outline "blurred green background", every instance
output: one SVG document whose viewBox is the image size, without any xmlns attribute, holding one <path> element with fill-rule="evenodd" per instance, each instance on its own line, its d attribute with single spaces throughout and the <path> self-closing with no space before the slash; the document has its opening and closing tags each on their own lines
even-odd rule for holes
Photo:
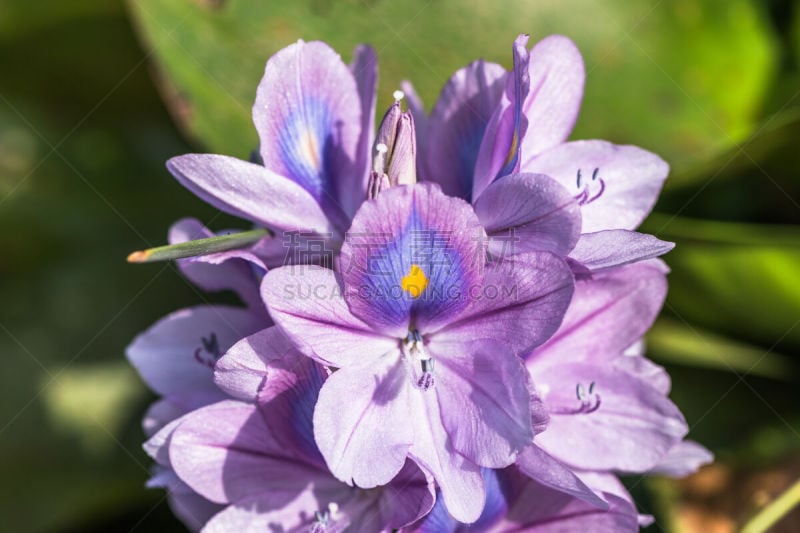
<svg viewBox="0 0 800 533">
<path fill-rule="evenodd" d="M 552 32 L 568 35 L 581 47 L 588 73 L 584 105 L 573 138 L 599 138 L 642 146 L 666 157 L 673 170 L 659 204 L 643 229 L 679 245 L 666 259 L 673 269 L 668 304 L 649 338 L 649 355 L 669 368 L 674 380 L 673 397 L 689 419 L 692 437 L 715 451 L 718 464 L 683 482 L 634 478 L 628 480 L 642 511 L 656 514 L 658 522 L 647 531 L 733 531 L 800 476 L 800 2 L 788 0 L 529 0 L 297 0 L 282 2 L 255 0 L 0 0 L 0 399 L 0 532 L 182 531 L 159 492 L 143 489 L 150 462 L 141 450 L 140 416 L 152 398 L 123 357 L 124 348 L 134 335 L 171 310 L 224 296 L 198 294 L 168 265 L 130 266 L 123 260 L 129 251 L 163 243 L 172 220 L 194 215 L 216 229 L 244 224 L 221 215 L 179 187 L 162 163 L 172 155 L 203 150 L 246 157 L 257 141 L 249 113 L 264 63 L 273 52 L 299 38 L 328 40 L 348 61 L 357 42 L 370 42 L 378 52 L 381 71 L 379 110 L 403 78 L 411 78 L 429 108 L 452 71 L 480 56 L 510 66 L 510 46 L 517 33 L 530 33 L 534 41 Z M 799 522 L 789 514 L 775 531 L 797 531 Z"/>
</svg>

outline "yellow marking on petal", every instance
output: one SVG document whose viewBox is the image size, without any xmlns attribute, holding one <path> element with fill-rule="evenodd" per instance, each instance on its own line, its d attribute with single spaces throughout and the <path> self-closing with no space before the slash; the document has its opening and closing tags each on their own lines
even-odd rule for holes
<svg viewBox="0 0 800 533">
<path fill-rule="evenodd" d="M 420 266 L 412 263 L 408 274 L 401 279 L 401 288 L 409 293 L 414 299 L 418 298 L 427 287 L 429 283 L 429 280 Z"/>
<path fill-rule="evenodd" d="M 301 134 L 298 146 L 298 152 L 300 156 L 311 164 L 313 168 L 320 169 L 319 152 L 319 146 L 317 137 L 311 129 L 307 129 Z"/>
<path fill-rule="evenodd" d="M 512 138 L 512 143 L 503 166 L 506 166 L 511 163 L 517 149 L 518 141 L 518 137 L 515 131 Z"/>
</svg>

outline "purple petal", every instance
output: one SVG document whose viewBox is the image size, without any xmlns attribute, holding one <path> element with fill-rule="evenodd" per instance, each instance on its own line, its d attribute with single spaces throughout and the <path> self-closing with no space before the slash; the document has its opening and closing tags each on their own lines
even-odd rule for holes
<svg viewBox="0 0 800 533">
<path fill-rule="evenodd" d="M 502 259 L 516 253 L 532 251 L 549 251 L 564 258 L 574 247 L 581 233 L 580 209 L 574 198 L 559 184 L 545 175 L 527 174 L 515 174 L 492 183 L 474 203 L 475 212 L 489 236 L 489 251 Z"/>
<path fill-rule="evenodd" d="M 714 459 L 713 454 L 707 449 L 701 445 L 693 441 L 685 440 L 672 447 L 667 454 L 656 466 L 651 469 L 649 473 L 679 478 L 695 473 L 702 466 L 711 463 Z"/>
<path fill-rule="evenodd" d="M 253 119 L 260 137 L 260 153 L 265 167 L 273 172 L 291 179 L 304 188 L 330 211 L 342 209 L 347 212 L 341 202 L 348 196 L 347 204 L 352 208 L 365 196 L 367 175 L 354 168 L 356 163 L 364 114 L 359 89 L 356 80 L 339 55 L 323 42 L 305 42 L 301 40 L 273 55 L 267 63 L 264 75 L 259 85 L 253 111 Z M 370 81 L 362 79 L 364 86 Z"/>
<path fill-rule="evenodd" d="M 476 521 L 480 516 L 485 503 L 485 488 L 480 468 L 453 449 L 447 432 L 442 423 L 442 416 L 436 395 L 422 393 L 410 395 L 413 401 L 408 407 L 410 418 L 415 424 L 415 440 L 409 454 L 412 459 L 435 478 L 449 514 L 458 521 L 468 523 Z"/>
<path fill-rule="evenodd" d="M 553 456 L 576 468 L 590 470 L 615 470 L 627 472 L 644 472 L 655 466 L 687 432 L 686 422 L 677 407 L 659 391 L 626 372 L 603 366 L 577 363 L 554 366 L 538 372 L 531 371 L 551 416 L 547 430 L 537 437 L 536 443 Z"/>
<path fill-rule="evenodd" d="M 275 322 L 300 351 L 313 357 L 323 364 L 336 367 L 343 367 L 362 362 L 367 359 L 375 359 L 397 347 L 397 340 L 375 332 L 370 325 L 351 313 L 343 297 L 336 274 L 331 270 L 312 266 L 284 267 L 270 271 L 265 277 L 262 286 L 262 295 Z"/>
<path fill-rule="evenodd" d="M 509 500 L 516 495 L 507 495 L 508 484 L 505 479 L 499 479 L 505 471 L 501 471 L 485 468 L 481 471 L 486 487 L 486 503 L 479 519 L 471 524 L 466 525 L 457 522 L 449 515 L 442 499 L 438 499 L 435 506 L 422 522 L 416 524 L 412 530 L 416 533 L 449 533 L 473 531 L 477 532 L 492 531 L 492 527 L 502 520 L 507 512 Z"/>
<path fill-rule="evenodd" d="M 410 379 L 405 366 L 397 355 L 388 354 L 378 361 L 339 369 L 328 378 L 322 388 L 314 414 L 314 434 L 320 450 L 334 476 L 341 480 L 363 488 L 370 488 L 388 483 L 403 467 L 410 447 L 414 440 L 414 428 L 408 412 Z"/>
<path fill-rule="evenodd" d="M 278 327 L 270 327 L 247 337 L 234 344 L 218 361 L 214 370 L 214 381 L 218 387 L 234 398 L 253 402 L 257 397 L 267 375 L 270 363 L 279 360 L 289 354 L 297 354 L 301 356 Z"/>
<path fill-rule="evenodd" d="M 178 478 L 172 470 L 165 468 L 159 468 L 158 473 L 147 482 L 148 488 L 159 487 L 167 488 L 168 494 L 168 503 L 173 512 L 186 526 L 191 531 L 199 531 L 209 519 L 223 509 L 223 506 L 211 502 L 196 493 Z"/>
<path fill-rule="evenodd" d="M 639 531 L 638 519 L 636 510 L 630 502 L 611 494 L 602 494 L 609 504 L 608 508 L 598 508 L 582 500 L 538 484 L 532 481 L 527 483 L 511 508 L 505 521 L 498 525 L 498 530 L 509 531 L 521 531 L 541 533 L 565 533 L 590 531 L 594 533 L 633 533 Z"/>
<path fill-rule="evenodd" d="M 436 500 L 434 480 L 428 474 L 424 472 L 412 461 L 408 460 L 403 468 L 391 482 L 383 487 L 380 501 L 382 513 L 386 517 L 382 522 L 393 528 L 402 528 L 415 522 L 430 512 Z"/>
<path fill-rule="evenodd" d="M 468 343 L 438 343 L 432 340 L 427 349 L 435 362 L 435 389 L 439 402 L 444 426 L 448 433 L 452 446 L 465 457 L 481 466 L 493 468 L 501 468 L 513 463 L 518 452 L 527 446 L 533 439 L 531 408 L 531 397 L 528 391 L 525 373 L 521 360 L 502 344 L 492 341 L 475 341 Z"/>
<path fill-rule="evenodd" d="M 314 465 L 305 463 L 273 437 L 256 406 L 233 401 L 223 401 L 186 415 L 172 434 L 169 450 L 170 460 L 175 471 L 182 480 L 194 490 L 209 500 L 219 503 L 230 503 L 257 496 L 274 508 L 278 508 L 292 500 L 312 482 L 319 488 L 323 487 L 348 489 Z"/>
<path fill-rule="evenodd" d="M 318 465 L 322 471 L 328 469 L 320 452 L 314 436 L 313 418 L 320 391 L 329 372 L 311 359 L 294 350 L 288 350 L 281 359 L 273 359 L 270 363 L 267 376 L 258 394 L 258 400 L 265 423 L 276 440 L 288 449 L 294 450 L 295 455 L 303 458 L 306 462 Z"/>
<path fill-rule="evenodd" d="M 635 503 L 624 485 L 616 475 L 608 472 L 588 471 L 574 471 L 580 480 L 593 490 L 597 494 L 613 494 L 630 502 Z"/>
<path fill-rule="evenodd" d="M 656 155 L 635 146 L 621 146 L 598 140 L 567 142 L 548 150 L 522 166 L 522 171 L 546 174 L 555 179 L 575 195 L 581 205 L 583 232 L 590 233 L 612 229 L 635 229 L 652 209 L 669 171 L 668 165 Z"/>
<path fill-rule="evenodd" d="M 143 449 L 149 456 L 155 460 L 158 465 L 165 467 L 171 467 L 169 448 L 172 436 L 175 430 L 183 420 L 182 418 L 176 418 L 165 425 L 156 433 L 143 444 Z"/>
<path fill-rule="evenodd" d="M 223 400 L 226 396 L 217 389 L 212 380 L 213 367 L 219 357 L 238 340 L 264 327 L 264 318 L 248 310 L 226 306 L 199 306 L 175 312 L 162 319 L 135 339 L 125 352 L 129 360 L 136 368 L 148 386 L 161 395 L 175 395 L 205 391 Z"/>
<path fill-rule="evenodd" d="M 356 157 L 355 171 L 351 174 L 337 175 L 337 194 L 346 213 L 351 218 L 361 203 L 367 196 L 366 186 L 368 179 L 369 166 L 375 126 L 375 107 L 378 72 L 377 58 L 374 49 L 370 46 L 361 44 L 356 47 L 349 67 L 356 81 L 362 112 L 362 122 Z"/>
<path fill-rule="evenodd" d="M 307 488 L 301 492 L 297 498 L 287 502 L 278 508 L 266 497 L 262 495 L 249 497 L 238 500 L 213 517 L 202 530 L 203 533 L 261 533 L 275 531 L 291 533 L 298 533 L 311 531 L 314 524 L 316 511 L 324 511 L 325 507 L 311 488 Z M 324 532 L 341 533 L 347 525 L 335 523 Z"/>
<path fill-rule="evenodd" d="M 529 122 L 521 110 L 530 88 L 529 61 L 529 53 L 527 49 L 528 35 L 520 35 L 515 41 L 512 48 L 514 65 L 512 73 L 507 77 L 504 95 L 489 122 L 480 146 L 473 177 L 473 184 L 470 199 L 477 199 L 491 182 L 499 178 L 518 172 L 520 168 L 520 144 L 526 133 Z"/>
<path fill-rule="evenodd" d="M 194 284 L 206 291 L 211 292 L 230 290 L 235 291 L 245 304 L 252 309 L 264 309 L 259 296 L 259 283 L 253 270 L 253 265 L 263 269 L 263 262 L 255 255 L 243 250 L 234 250 L 235 254 L 227 252 L 184 259 L 175 262 L 184 276 Z M 192 218 L 184 218 L 173 224 L 169 232 L 169 243 L 173 244 L 217 236 L 197 220 Z"/>
<path fill-rule="evenodd" d="M 302 265 L 312 264 L 332 268 L 333 262 L 334 250 L 338 249 L 341 245 L 342 236 L 338 234 L 309 232 L 296 230 L 285 231 L 279 236 L 261 239 L 251 247 L 250 251 L 263 260 L 265 266 L 270 270 L 281 266 Z"/>
<path fill-rule="evenodd" d="M 641 380 L 646 382 L 661 393 L 665 395 L 669 394 L 671 387 L 671 378 L 664 368 L 656 364 L 644 357 L 639 355 L 626 355 L 623 357 L 616 357 L 613 361 L 614 366 L 625 371 Z"/>
<path fill-rule="evenodd" d="M 282 230 L 305 230 L 331 233 L 334 229 L 326 214 L 312 195 L 294 182 L 263 167 L 227 156 L 208 154 L 189 154 L 170 159 L 166 166 L 179 182 L 206 202 L 227 213 L 250 220 L 270 228 Z"/>
<path fill-rule="evenodd" d="M 516 464 L 520 471 L 538 483 L 567 495 L 577 498 L 597 508 L 604 509 L 608 507 L 605 501 L 594 493 L 590 488 L 565 465 L 548 454 L 536 444 L 531 444 L 518 456 Z"/>
<path fill-rule="evenodd" d="M 430 511 L 435 501 L 435 492 L 432 478 L 426 475 L 411 461 L 407 461 L 400 473 L 387 485 L 366 492 L 359 490 L 360 496 L 353 499 L 345 505 L 339 507 L 340 518 L 335 525 L 347 520 L 349 524 L 348 533 L 373 533 L 377 531 L 383 532 L 405 527 L 418 520 Z M 363 498 L 368 495 L 375 497 Z M 326 533 L 330 530 L 325 528 Z"/>
<path fill-rule="evenodd" d="M 309 462 L 315 462 L 325 468 L 323 459 L 314 440 L 312 423 L 314 408 L 326 372 L 316 363 L 299 352 L 276 326 L 255 334 L 234 345 L 218 363 L 215 369 L 215 383 L 234 397 L 250 401 L 258 401 L 268 412 L 264 420 L 275 439 L 300 454 Z"/>
<path fill-rule="evenodd" d="M 190 410 L 179 404 L 174 402 L 169 399 L 161 399 L 151 404 L 143 417 L 142 426 L 146 437 L 151 438 L 169 423 L 185 414 Z M 209 396 L 208 401 L 204 401 L 198 405 L 193 407 L 195 408 L 210 404 L 220 399 L 216 394 Z"/>
<path fill-rule="evenodd" d="M 552 35 L 538 42 L 530 51 L 530 90 L 523 107 L 523 111 L 528 120 L 529 128 L 522 141 L 520 150 L 523 158 L 522 171 L 529 171 L 528 162 L 546 150 L 562 143 L 567 139 L 578 117 L 585 81 L 585 70 L 581 55 L 575 44 L 568 38 L 558 35 Z"/>
<path fill-rule="evenodd" d="M 374 200 L 365 202 L 354 218 L 341 252 L 340 268 L 347 291 L 348 303 L 353 314 L 396 337 L 405 338 L 409 322 L 413 314 L 418 329 L 422 332 L 448 322 L 460 313 L 468 303 L 469 288 L 480 285 L 484 259 L 480 244 L 485 235 L 470 205 L 460 199 L 445 196 L 434 183 L 394 187 L 384 192 Z"/>
<path fill-rule="evenodd" d="M 465 342 L 481 339 L 495 339 L 507 343 L 515 353 L 524 353 L 549 338 L 559 326 L 572 296 L 574 283 L 571 272 L 563 260 L 547 252 L 531 252 L 517 255 L 508 260 L 488 266 L 481 289 L 473 292 L 470 307 L 455 321 L 430 336 L 442 341 Z"/>
<path fill-rule="evenodd" d="M 501 65 L 478 60 L 455 72 L 444 87 L 431 113 L 427 128 L 427 142 L 418 144 L 425 151 L 421 153 L 422 166 L 421 179 L 438 182 L 446 194 L 468 199 L 472 191 L 472 180 L 479 149 L 488 123 L 503 94 L 507 74 Z"/>
<path fill-rule="evenodd" d="M 648 262 L 624 266 L 595 276 L 591 279 L 577 282 L 575 286 L 575 294 L 558 331 L 544 344 L 535 350 L 528 358 L 528 368 L 535 369 L 550 365 L 558 365 L 566 361 L 601 361 L 616 358 L 647 331 L 657 316 L 666 295 L 667 285 L 663 270 L 658 263 Z"/>
<path fill-rule="evenodd" d="M 674 248 L 674 243 L 662 241 L 651 235 L 625 230 L 605 230 L 581 235 L 574 250 L 570 253 L 570 258 L 581 263 L 584 267 L 593 272 L 597 272 L 622 265 L 654 258 L 663 255 Z"/>
</svg>

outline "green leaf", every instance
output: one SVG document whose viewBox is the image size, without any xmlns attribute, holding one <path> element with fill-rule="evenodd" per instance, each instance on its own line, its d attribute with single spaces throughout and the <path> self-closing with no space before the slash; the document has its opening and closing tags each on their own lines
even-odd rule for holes
<svg viewBox="0 0 800 533">
<path fill-rule="evenodd" d="M 604 0 L 589 3 L 579 0 L 556 2 L 512 2 L 508 0 L 437 0 L 320 2 L 316 0 L 274 3 L 257 0 L 232 0 L 211 3 L 192 0 L 138 0 L 128 2 L 147 49 L 153 49 L 162 73 L 159 77 L 172 110 L 186 129 L 210 150 L 244 157 L 257 142 L 249 112 L 267 57 L 298 38 L 326 40 L 347 59 L 356 43 L 369 42 L 378 50 L 382 75 L 380 106 L 389 103 L 391 93 L 404 77 L 412 80 L 430 108 L 450 73 L 480 56 L 510 66 L 512 42 L 517 33 L 530 33 L 535 41 L 551 33 L 563 33 L 577 42 L 584 56 L 588 73 L 585 102 L 574 138 L 605 138 L 618 142 L 638 144 L 663 154 L 678 170 L 706 160 L 750 134 L 775 70 L 775 42 L 761 4 L 753 0 L 732 0 L 727 2 L 678 0 L 672 2 Z"/>
<path fill-rule="evenodd" d="M 692 325 L 671 318 L 661 318 L 648 333 L 647 338 L 648 354 L 657 360 L 667 363 L 704 367 L 725 371 L 789 381 L 797 378 L 797 364 L 787 357 L 770 351 L 760 346 L 755 346 L 721 336 Z"/>
<path fill-rule="evenodd" d="M 709 329 L 740 339 L 788 353 L 790 348 L 800 347 L 800 286 L 797 282 L 797 273 L 800 269 L 800 229 L 796 226 L 772 226 L 703 221 L 676 217 L 652 216 L 643 229 L 656 234 L 659 238 L 676 242 L 676 249 L 664 258 L 672 269 L 666 311 L 695 326 Z"/>
<path fill-rule="evenodd" d="M 254 244 L 266 236 L 271 235 L 267 229 L 256 229 L 189 241 L 170 245 L 165 245 L 131 253 L 126 260 L 131 263 L 140 263 L 172 260 L 209 254 L 241 248 Z"/>
<path fill-rule="evenodd" d="M 666 183 L 666 192 L 671 192 L 677 189 L 687 189 L 691 192 L 695 192 L 699 181 L 736 176 L 746 172 L 757 174 L 767 159 L 777 156 L 781 158 L 781 163 L 785 167 L 787 158 L 797 159 L 798 155 L 794 141 L 800 134 L 800 107 L 791 107 L 764 119 L 746 140 L 701 164 L 692 167 L 683 172 L 673 172 Z"/>
</svg>

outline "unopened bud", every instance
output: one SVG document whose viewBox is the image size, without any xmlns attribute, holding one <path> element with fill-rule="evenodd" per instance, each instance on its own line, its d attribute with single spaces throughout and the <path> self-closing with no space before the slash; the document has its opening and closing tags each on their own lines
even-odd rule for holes
<svg viewBox="0 0 800 533">
<path fill-rule="evenodd" d="M 390 187 L 389 179 L 387 175 L 383 173 L 379 174 L 374 171 L 370 173 L 370 177 L 368 185 L 368 199 L 374 199 L 384 190 Z"/>
<path fill-rule="evenodd" d="M 373 148 L 373 165 L 372 170 L 379 174 L 386 173 L 391 156 L 391 151 L 394 146 L 397 129 L 397 125 L 403 113 L 399 102 L 396 102 L 389 107 L 382 120 L 375 138 Z"/>
<path fill-rule="evenodd" d="M 410 184 L 416 183 L 416 138 L 413 117 L 409 112 L 403 113 L 398 122 L 393 150 L 389 163 L 389 167 L 387 172 L 391 186 Z"/>
<path fill-rule="evenodd" d="M 400 101 L 396 101 L 389 108 L 384 116 L 377 133 L 373 147 L 373 162 L 369 185 L 369 197 L 373 198 L 383 190 L 392 186 L 416 183 L 416 143 L 414 123 L 411 113 L 401 111 Z"/>
</svg>

